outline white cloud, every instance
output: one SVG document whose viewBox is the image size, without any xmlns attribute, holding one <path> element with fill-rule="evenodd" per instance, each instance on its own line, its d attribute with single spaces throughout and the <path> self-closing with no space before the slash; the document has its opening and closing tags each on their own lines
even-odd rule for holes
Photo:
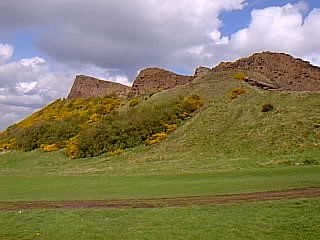
<svg viewBox="0 0 320 240">
<path fill-rule="evenodd" d="M 16 84 L 16 89 L 18 93 L 23 93 L 23 94 L 27 93 L 31 91 L 36 87 L 37 83 L 36 81 L 32 82 L 20 82 Z"/>
<path fill-rule="evenodd" d="M 217 32 L 213 32 L 213 42 L 205 47 L 202 51 L 216 53 L 214 56 L 220 56 L 210 60 L 216 63 L 223 60 L 233 60 L 237 58 L 246 56 L 256 52 L 266 51 L 285 52 L 290 54 L 310 61 L 314 64 L 319 64 L 320 54 L 320 30 L 319 26 L 320 18 L 320 9 L 314 9 L 308 13 L 306 2 L 301 2 L 297 4 L 287 4 L 281 7 L 269 7 L 262 9 L 256 9 L 251 12 L 251 22 L 247 28 L 240 29 L 230 36 L 222 36 Z"/>
<path fill-rule="evenodd" d="M 12 46 L 8 44 L 1 44 L 0 42 L 0 64 L 10 59 L 12 56 L 14 52 L 14 50 L 13 46 Z"/>
<path fill-rule="evenodd" d="M 120 69 L 122 74 L 132 79 L 137 70 L 147 65 L 170 67 L 177 64 L 185 66 L 185 70 L 192 72 L 195 64 L 192 58 L 186 58 L 182 53 L 193 47 L 210 43 L 210 33 L 218 29 L 222 24 L 219 18 L 220 12 L 242 9 L 246 4 L 246 0 L 140 0 L 130 1 L 126 0 L 110 1 L 92 0 L 88 1 L 80 0 L 57 0 L 53 1 L 45 0 L 35 0 L 31 2 L 16 0 L 1 0 L 0 5 L 1 12 L 0 19 L 0 28 L 9 29 L 38 28 L 45 30 L 37 35 L 37 48 L 56 60 L 65 64 L 75 63 L 92 64 L 104 69 Z M 226 43 L 226 38 L 217 43 Z"/>
</svg>

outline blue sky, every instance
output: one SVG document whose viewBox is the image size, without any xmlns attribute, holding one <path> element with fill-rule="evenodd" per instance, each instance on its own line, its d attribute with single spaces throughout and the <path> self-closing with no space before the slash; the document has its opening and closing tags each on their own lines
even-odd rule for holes
<svg viewBox="0 0 320 240">
<path fill-rule="evenodd" d="M 195 68 L 200 65 L 212 67 L 222 61 L 228 61 L 247 56 L 256 52 L 266 51 L 285 52 L 297 57 L 310 61 L 315 65 L 320 65 L 320 0 L 301 1 L 293 0 L 180 0 L 120 0 L 114 1 L 88 0 L 33 0 L 32 2 L 16 0 L 0 0 L 0 7 L 0 130 L 21 119 L 57 98 L 66 96 L 76 74 L 85 74 L 130 85 L 138 71 L 149 66 L 157 66 L 185 74 L 192 74 Z"/>
</svg>

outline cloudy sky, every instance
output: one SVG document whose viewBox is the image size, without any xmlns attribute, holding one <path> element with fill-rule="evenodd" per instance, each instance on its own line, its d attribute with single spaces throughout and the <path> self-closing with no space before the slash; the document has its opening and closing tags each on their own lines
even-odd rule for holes
<svg viewBox="0 0 320 240">
<path fill-rule="evenodd" d="M 316 65 L 320 65 L 320 0 L 300 1 L 288 0 L 120 0 L 0 0 L 0 19 L 0 131 L 53 100 L 67 95 L 76 74 L 87 74 L 100 78 L 107 79 L 130 85 L 138 70 L 147 66 L 160 66 L 184 74 L 192 74 L 195 67 L 199 65 L 212 66 L 223 60 L 231 60 L 265 50 L 283 52 L 308 60 Z"/>
</svg>

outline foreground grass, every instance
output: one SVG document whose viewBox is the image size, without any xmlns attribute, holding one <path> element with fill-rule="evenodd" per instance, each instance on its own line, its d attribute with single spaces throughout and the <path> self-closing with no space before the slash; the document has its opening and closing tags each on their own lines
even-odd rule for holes
<svg viewBox="0 0 320 240">
<path fill-rule="evenodd" d="M 217 206 L 182 208 L 152 209 L 108 210 L 71 210 L 57 211 L 53 210 L 10 212 L 0 212 L 0 239 L 12 240 L 17 239 L 105 239 L 201 239 L 226 239 L 230 240 L 234 239 L 285 240 L 315 240 L 320 236 L 320 200 L 315 198 L 310 200 L 270 201 L 270 202 Z"/>
<path fill-rule="evenodd" d="M 192 149 L 202 147 L 198 144 L 175 151 L 179 147 L 175 146 L 169 149 L 168 143 L 175 144 L 171 141 L 154 147 L 148 147 L 142 146 L 129 150 L 118 156 L 104 156 L 93 158 L 71 160 L 66 157 L 62 151 L 46 153 L 40 151 L 26 152 L 22 152 L 16 151 L 0 154 L 0 176 L 77 176 L 81 175 L 104 176 L 135 176 L 158 175 L 168 175 L 221 172 L 263 168 L 273 168 L 297 166 L 320 166 L 320 149 L 314 150 L 306 150 L 301 152 L 280 154 L 276 154 L 272 156 L 254 155 L 256 156 L 238 156 L 220 157 L 211 153 L 212 149 L 208 146 L 198 152 L 192 152 L 188 157 L 188 151 L 193 151 Z M 163 151 L 159 151 L 162 147 L 166 147 Z"/>
<path fill-rule="evenodd" d="M 200 174 L 170 175 L 164 176 L 79 176 L 38 176 L 30 177 L 0 176 L 0 201 L 39 200 L 83 200 L 116 199 L 148 198 L 205 195 L 211 195 L 235 193 L 243 193 L 263 191 L 280 190 L 295 188 L 315 186 L 320 186 L 320 166 L 301 167 L 290 167 L 274 169 L 269 169 L 241 170 L 234 172 L 223 172 Z"/>
</svg>

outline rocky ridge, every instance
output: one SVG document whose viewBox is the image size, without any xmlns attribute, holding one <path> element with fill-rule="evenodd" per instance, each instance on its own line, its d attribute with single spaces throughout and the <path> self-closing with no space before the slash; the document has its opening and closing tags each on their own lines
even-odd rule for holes
<svg viewBox="0 0 320 240">
<path fill-rule="evenodd" d="M 247 79 L 248 84 L 265 89 L 273 89 L 293 91 L 320 91 L 320 68 L 312 65 L 308 62 L 301 59 L 295 58 L 287 54 L 281 53 L 264 52 L 257 53 L 245 58 L 242 58 L 234 62 L 223 62 L 211 69 L 206 67 L 201 66 L 196 69 L 193 76 L 187 76 L 181 75 L 159 68 L 146 68 L 139 73 L 133 83 L 132 88 L 121 84 L 108 81 L 103 81 L 92 77 L 81 75 L 77 76 L 68 97 L 70 99 L 96 97 L 103 97 L 109 95 L 115 95 L 121 97 L 125 97 L 151 93 L 171 89 L 177 86 L 186 84 L 191 82 L 198 78 L 204 77 L 211 72 L 218 72 L 232 70 L 246 71 L 255 72 L 263 75 L 268 79 L 268 83 L 262 81 L 262 79 Z"/>
<path fill-rule="evenodd" d="M 267 77 L 272 84 L 279 87 L 281 90 L 298 91 L 320 91 L 320 68 L 312 65 L 308 62 L 298 58 L 295 58 L 287 54 L 281 53 L 264 52 L 260 53 L 256 53 L 249 57 L 240 59 L 234 62 L 223 62 L 213 68 L 213 72 L 218 72 L 238 69 L 242 71 L 248 71 L 260 73 Z"/>
<path fill-rule="evenodd" d="M 97 97 L 104 97 L 108 95 L 115 95 L 121 97 L 127 97 L 131 90 L 131 87 L 126 86 L 119 83 L 108 81 L 101 80 L 91 77 L 83 75 L 78 75 L 75 80 L 70 92 L 68 96 L 68 99 L 84 98 Z"/>
<path fill-rule="evenodd" d="M 133 83 L 132 90 L 133 95 L 139 95 L 144 94 L 150 92 L 155 92 L 170 89 L 180 85 L 183 85 L 190 82 L 196 78 L 193 76 L 187 76 L 179 75 L 169 71 L 159 68 L 148 68 L 141 71 L 138 75 Z"/>
</svg>

